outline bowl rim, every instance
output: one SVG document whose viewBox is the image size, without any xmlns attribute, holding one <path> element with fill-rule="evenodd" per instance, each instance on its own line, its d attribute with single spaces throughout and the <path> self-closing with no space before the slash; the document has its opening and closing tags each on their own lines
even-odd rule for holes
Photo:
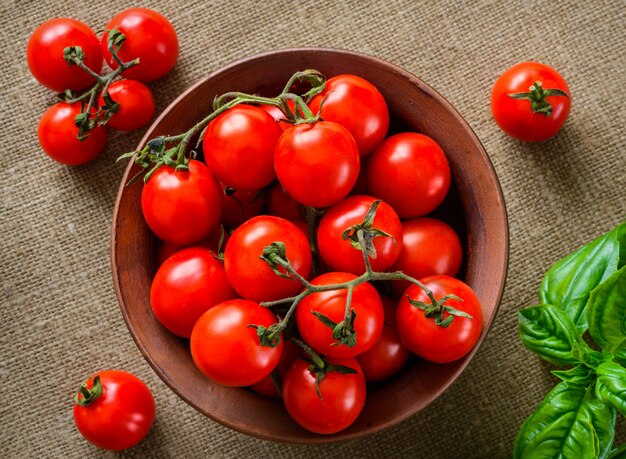
<svg viewBox="0 0 626 459">
<path fill-rule="evenodd" d="M 506 284 L 509 266 L 510 246 L 509 221 L 503 190 L 492 161 L 474 130 L 453 105 L 435 89 L 419 77 L 401 67 L 382 59 L 362 52 L 332 47 L 296 47 L 294 48 L 281 48 L 249 55 L 218 68 L 188 87 L 169 104 L 150 125 L 138 144 L 136 151 L 141 150 L 153 136 L 153 131 L 181 100 L 214 77 L 231 69 L 250 62 L 279 54 L 309 53 L 322 52 L 351 55 L 373 61 L 404 77 L 421 90 L 435 99 L 450 112 L 456 121 L 466 129 L 488 169 L 488 173 L 494 180 L 497 201 L 501 202 L 501 219 L 504 224 L 502 230 L 504 250 L 501 270 L 498 274 L 499 291 L 497 292 L 495 306 L 489 321 L 484 321 L 483 326 L 486 330 L 469 353 L 464 357 L 449 379 L 445 382 L 437 393 L 428 398 L 421 408 L 410 411 L 387 422 L 352 432 L 342 431 L 332 435 L 312 435 L 307 440 L 307 444 L 320 444 L 352 440 L 364 437 L 384 430 L 405 421 L 430 405 L 456 382 L 485 340 L 499 311 Z M 216 422 L 241 433 L 265 440 L 302 444 L 304 442 L 288 437 L 277 437 L 247 430 L 236 424 L 205 411 L 187 396 L 179 392 L 170 376 L 151 355 L 146 346 L 137 338 L 138 334 L 126 311 L 117 265 L 116 249 L 117 243 L 116 223 L 123 194 L 126 188 L 126 182 L 134 165 L 134 156 L 126 166 L 116 199 L 112 219 L 110 246 L 110 256 L 113 281 L 119 308 L 132 338 L 144 358 L 159 377 L 176 395 L 199 412 Z"/>
</svg>

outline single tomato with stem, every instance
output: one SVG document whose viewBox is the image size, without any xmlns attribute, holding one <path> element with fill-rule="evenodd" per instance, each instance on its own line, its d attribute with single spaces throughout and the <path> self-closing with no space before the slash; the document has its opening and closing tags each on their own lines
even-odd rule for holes
<svg viewBox="0 0 626 459">
<path fill-rule="evenodd" d="M 556 70 L 549 66 L 538 62 L 521 62 L 506 70 L 496 81 L 492 90 L 491 103 L 491 108 L 494 119 L 502 130 L 510 136 L 519 140 L 529 142 L 540 142 L 552 138 L 561 129 L 569 115 L 571 107 L 571 97 L 569 88 L 565 80 Z"/>
<path fill-rule="evenodd" d="M 155 416 L 155 402 L 150 390 L 143 381 L 128 372 L 116 370 L 105 370 L 99 372 L 82 383 L 74 399 L 73 414 L 76 426 L 83 437 L 99 448 L 115 451 L 128 449 L 140 442 L 148 433 L 153 423 Z"/>
</svg>

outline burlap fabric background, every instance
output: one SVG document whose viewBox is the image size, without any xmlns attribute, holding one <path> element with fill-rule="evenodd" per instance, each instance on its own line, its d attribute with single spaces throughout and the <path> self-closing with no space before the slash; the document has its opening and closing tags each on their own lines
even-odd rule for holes
<svg viewBox="0 0 626 459">
<path fill-rule="evenodd" d="M 339 47 L 368 53 L 398 65 L 426 80 L 456 106 L 483 142 L 501 179 L 510 218 L 511 244 L 507 289 L 493 328 L 476 357 L 456 384 L 428 409 L 400 425 L 363 440 L 320 447 L 288 446 L 249 438 L 210 421 L 182 402 L 156 377 L 135 346 L 122 319 L 114 293 L 109 266 L 109 232 L 114 201 L 124 166 L 113 162 L 118 154 L 135 147 L 142 133 L 112 135 L 106 152 L 92 164 L 71 169 L 48 160 L 38 145 L 35 128 L 44 109 L 53 102 L 53 94 L 36 84 L 26 68 L 25 49 L 29 34 L 43 21 L 54 16 L 73 16 L 101 31 L 112 15 L 137 1 L 2 1 L 0 9 L 1 142 L 2 235 L 0 239 L 2 295 L 0 349 L 0 457 L 113 457 L 87 444 L 73 426 L 71 397 L 81 379 L 102 368 L 123 368 L 140 376 L 154 390 L 158 416 L 150 434 L 140 445 L 124 454 L 129 457 L 509 457 L 518 428 L 555 382 L 547 367 L 519 344 L 516 328 L 516 309 L 537 302 L 536 291 L 544 271 L 554 261 L 619 223 L 626 215 L 626 88 L 626 4 L 619 0 L 603 2 L 498 1 L 460 2 L 371 1 L 225 2 L 145 1 L 140 4 L 162 11 L 178 30 L 181 47 L 179 62 L 171 74 L 152 85 L 160 111 L 188 86 L 222 65 L 257 52 L 295 46 Z M 573 94 L 573 110 L 564 130 L 554 140 L 538 145 L 523 144 L 506 137 L 492 121 L 489 108 L 491 86 L 499 73 L 514 63 L 530 58 L 551 64 L 565 76 Z"/>
</svg>

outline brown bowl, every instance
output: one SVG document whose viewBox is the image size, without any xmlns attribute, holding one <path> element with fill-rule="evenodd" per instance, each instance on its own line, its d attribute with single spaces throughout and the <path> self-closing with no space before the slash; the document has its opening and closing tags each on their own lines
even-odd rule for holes
<svg viewBox="0 0 626 459">
<path fill-rule="evenodd" d="M 189 404 L 210 418 L 238 431 L 264 439 L 294 443 L 320 443 L 358 438 L 394 425 L 423 409 L 445 391 L 459 376 L 479 347 L 494 319 L 504 287 L 508 256 L 508 231 L 506 211 L 500 184 L 490 160 L 475 134 L 455 109 L 440 95 L 417 77 L 382 60 L 354 52 L 332 49 L 288 49 L 252 56 L 216 71 L 187 90 L 170 105 L 150 127 L 137 149 L 142 149 L 148 140 L 160 135 L 181 133 L 206 116 L 216 95 L 231 91 L 241 91 L 274 97 L 295 71 L 312 68 L 319 70 L 328 77 L 343 73 L 352 73 L 367 79 L 379 89 L 387 101 L 392 119 L 392 131 L 413 130 L 434 138 L 441 146 L 449 159 L 453 181 L 450 194 L 436 215 L 447 221 L 459 232 L 466 253 L 461 276 L 475 291 L 484 309 L 484 329 L 477 345 L 465 358 L 449 364 L 435 364 L 414 358 L 399 377 L 368 390 L 366 405 L 356 422 L 344 431 L 328 436 L 309 433 L 291 420 L 280 402 L 264 398 L 244 389 L 225 387 L 206 379 L 196 368 L 190 354 L 188 341 L 175 336 L 160 325 L 150 309 L 149 292 L 155 268 L 154 261 L 156 240 L 143 220 L 140 206 L 141 184 L 125 187 L 125 183 L 139 169 L 129 164 L 120 187 L 113 218 L 111 251 L 114 282 L 122 313 L 132 336 L 144 357 L 167 385 Z"/>
</svg>

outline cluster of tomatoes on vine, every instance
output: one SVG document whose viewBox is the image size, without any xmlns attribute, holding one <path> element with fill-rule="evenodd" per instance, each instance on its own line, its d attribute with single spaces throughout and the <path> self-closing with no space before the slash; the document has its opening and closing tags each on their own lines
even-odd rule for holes
<svg viewBox="0 0 626 459">
<path fill-rule="evenodd" d="M 155 102 L 151 91 L 145 83 L 161 78 L 173 68 L 178 56 L 179 46 L 176 32 L 168 20 L 156 11 L 144 8 L 131 8 L 118 13 L 109 22 L 101 39 L 83 22 L 68 18 L 56 18 L 45 22 L 34 31 L 28 43 L 27 58 L 31 73 L 44 86 L 56 92 L 61 100 L 48 109 L 39 122 L 38 135 L 41 147 L 52 159 L 67 165 L 80 165 L 92 160 L 104 150 L 108 136 L 105 125 L 120 131 L 133 131 L 145 127 L 155 114 Z M 104 59 L 111 69 L 110 73 L 101 75 Z"/>
<path fill-rule="evenodd" d="M 411 351 L 424 359 L 445 363 L 461 358 L 473 348 L 482 331 L 482 308 L 471 288 L 455 277 L 461 265 L 462 247 L 456 232 L 443 221 L 425 216 L 440 206 L 449 191 L 451 176 L 445 153 L 432 138 L 412 131 L 388 136 L 389 114 L 385 99 L 374 85 L 355 75 L 343 74 L 326 80 L 319 72 L 309 70 L 295 73 L 278 96 L 271 98 L 234 92 L 216 98 L 211 114 L 184 134 L 153 139 L 134 159 L 148 174 L 142 190 L 141 207 L 147 225 L 160 240 L 157 257 L 160 264 L 151 286 L 150 301 L 155 316 L 170 332 L 190 340 L 191 355 L 198 368 L 212 380 L 228 386 L 245 387 L 266 396 L 281 397 L 290 416 L 304 428 L 325 435 L 345 429 L 356 420 L 366 401 L 366 381 L 382 381 L 402 371 Z M 187 147 L 197 134 L 196 146 L 204 160 L 188 158 Z M 294 84 L 306 82 L 311 88 L 301 95 L 290 92 Z M 372 283 L 387 282 L 389 296 L 381 295 Z"/>
</svg>

